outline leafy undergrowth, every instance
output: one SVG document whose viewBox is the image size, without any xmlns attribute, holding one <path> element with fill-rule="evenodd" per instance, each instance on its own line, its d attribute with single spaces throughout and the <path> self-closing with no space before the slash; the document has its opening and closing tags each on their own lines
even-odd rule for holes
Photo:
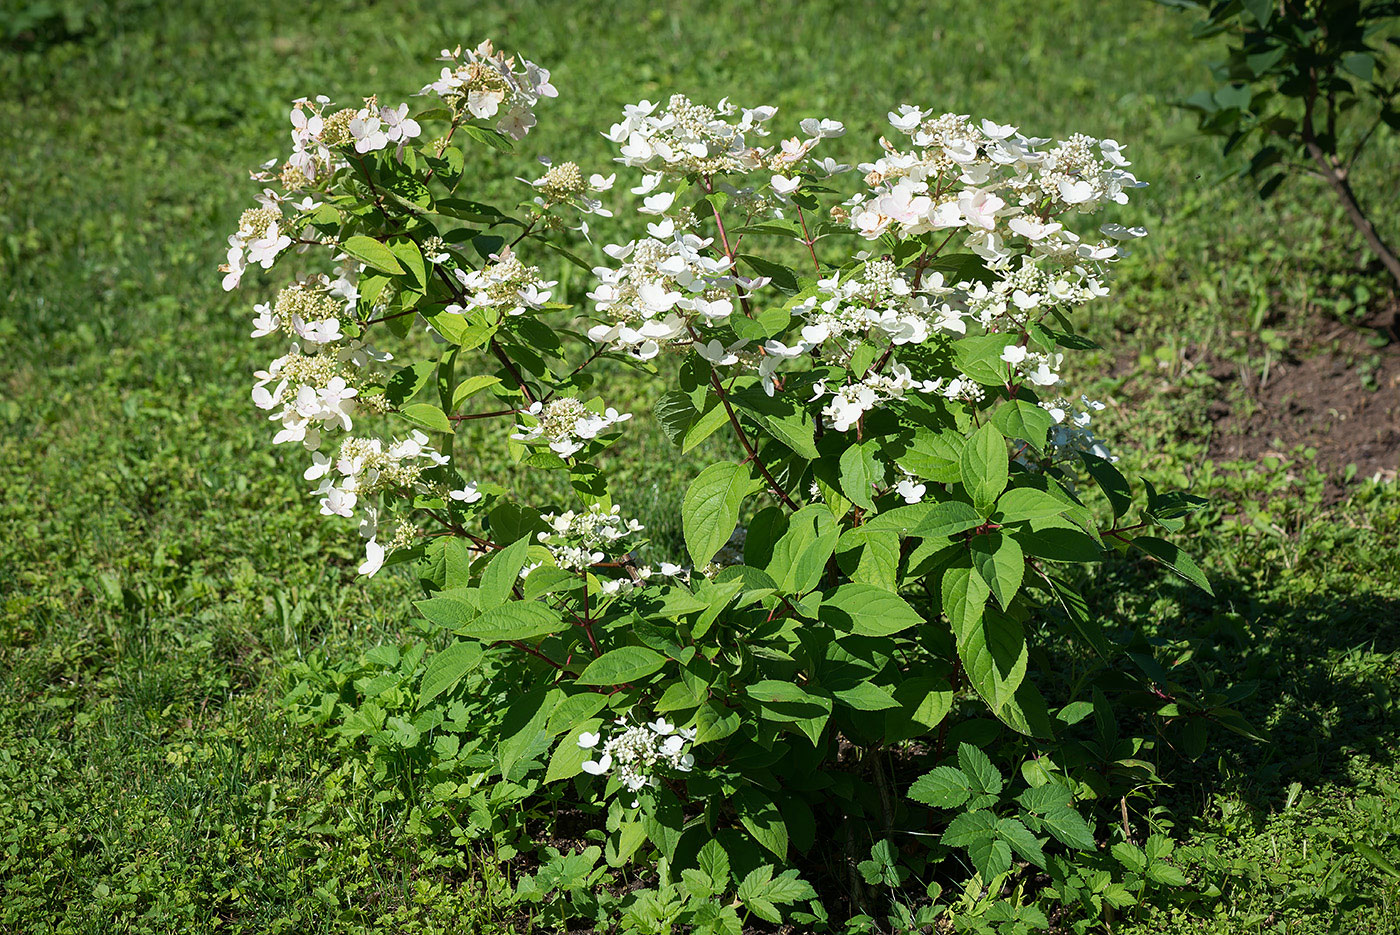
<svg viewBox="0 0 1400 935">
<path fill-rule="evenodd" d="M 1159 569 L 1126 562 L 1091 588 L 1110 629 L 1141 630 L 1217 687 L 1254 686 L 1236 706 L 1266 739 L 1256 742 L 1222 730 L 1158 751 L 1169 784 L 1125 800 L 1133 839 L 1162 831 L 1180 841 L 1172 859 L 1204 895 L 1135 915 L 1119 912 L 1118 932 L 1393 932 L 1400 926 L 1400 830 L 1394 806 L 1400 790 L 1400 493 L 1358 476 L 1336 504 L 1305 450 L 1234 464 L 1206 460 L 1213 381 L 1180 365 L 1192 348 L 1257 359 L 1238 337 L 1266 320 L 1299 321 L 1319 312 L 1356 317 L 1354 297 L 1379 291 L 1343 218 L 1303 184 L 1262 206 L 1247 191 L 1211 184 L 1220 167 L 1208 146 L 1192 143 L 1167 102 L 1201 67 L 1176 18 L 1138 5 L 1067 4 L 1060 14 L 1028 17 L 1022 3 L 963 4 L 929 29 L 900 28 L 926 9 L 866 6 L 837 15 L 802 5 L 756 21 L 740 3 L 695 10 L 638 3 L 629 11 L 531 5 L 459 13 L 371 4 L 119 3 L 15 45 L 0 62 L 0 82 L 18 92 L 0 104 L 12 132 L 0 188 L 0 562 L 0 932 L 459 932 L 528 930 L 496 910 L 513 873 L 453 839 L 431 836 L 317 732 L 293 726 L 276 703 L 297 660 L 351 658 L 413 630 L 409 581 L 390 575 L 355 583 L 358 542 L 315 517 L 292 466 L 272 454 L 246 394 L 252 368 L 244 313 L 221 294 L 213 267 L 240 204 L 239 175 L 282 146 L 287 99 L 380 81 L 391 96 L 442 46 L 492 35 L 554 65 L 562 98 L 538 132 L 549 145 L 602 169 L 608 145 L 578 131 L 607 123 L 622 102 L 681 88 L 700 98 L 747 75 L 752 99 L 791 105 L 788 88 L 820 89 L 805 105 L 850 123 L 853 142 L 875 134 L 853 118 L 909 101 L 964 111 L 1024 113 L 1054 131 L 1099 114 L 1097 133 L 1135 141 L 1134 161 L 1155 187 L 1133 210 L 1153 230 L 1096 335 L 1127 369 L 1097 390 L 1119 404 L 1112 432 L 1130 472 L 1213 496 L 1211 548 L 1198 556 L 1218 590 L 1213 601 L 1163 583 Z M 619 454 L 632 468 L 624 498 L 666 546 L 676 544 L 679 492 L 693 472 L 658 434 L 641 433 Z M 1358 184 L 1393 189 L 1394 142 L 1380 142 Z M 645 412 L 638 386 L 619 376 L 618 403 Z M 585 284 L 562 267 L 561 290 L 578 300 Z M 932 41 L 940 64 L 936 81 L 926 77 Z"/>
</svg>

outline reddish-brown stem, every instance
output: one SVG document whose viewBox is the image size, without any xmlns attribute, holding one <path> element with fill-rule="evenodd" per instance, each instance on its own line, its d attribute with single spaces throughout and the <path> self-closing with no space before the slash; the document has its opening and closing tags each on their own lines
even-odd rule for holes
<svg viewBox="0 0 1400 935">
<path fill-rule="evenodd" d="M 814 244 L 805 221 L 805 216 L 800 205 L 798 205 L 797 210 L 804 237 L 804 242 L 807 246 L 816 271 L 820 273 L 821 268 L 814 249 Z"/>
<path fill-rule="evenodd" d="M 789 508 L 795 511 L 799 508 L 772 476 L 743 429 L 735 412 L 729 402 L 727 394 L 713 367 L 710 368 L 710 382 L 718 398 L 725 409 L 730 423 L 737 437 L 744 449 L 767 483 L 773 493 Z M 695 340 L 699 340 L 698 334 L 691 327 L 690 332 Z"/>
<path fill-rule="evenodd" d="M 583 600 L 583 616 L 582 625 L 594 654 L 595 658 L 600 657 L 602 653 L 592 630 L 591 612 L 586 571 L 584 575 Z"/>
<path fill-rule="evenodd" d="M 502 364 L 526 397 L 532 404 L 536 399 L 526 382 L 518 370 L 496 340 L 492 338 L 489 345 L 491 352 Z"/>
<path fill-rule="evenodd" d="M 563 671 L 564 666 L 548 657 L 538 650 L 520 641 L 510 641 L 508 645 L 523 651 L 544 661 L 558 670 Z"/>
</svg>

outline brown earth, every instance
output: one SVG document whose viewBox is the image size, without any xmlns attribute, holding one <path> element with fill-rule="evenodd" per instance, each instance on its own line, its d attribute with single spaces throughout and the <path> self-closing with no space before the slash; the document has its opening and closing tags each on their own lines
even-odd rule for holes
<svg viewBox="0 0 1400 935">
<path fill-rule="evenodd" d="M 1205 413 L 1213 424 L 1208 453 L 1213 460 L 1259 459 L 1270 454 L 1294 457 L 1301 446 L 1316 449 L 1315 466 L 1328 476 L 1327 500 L 1334 501 L 1344 497 L 1346 470 L 1355 464 L 1355 478 L 1395 479 L 1400 462 L 1400 307 L 1392 307 L 1360 327 L 1321 321 L 1296 333 L 1282 351 L 1253 353 L 1250 367 L 1218 358 L 1199 362 L 1220 385 L 1220 395 Z"/>
</svg>

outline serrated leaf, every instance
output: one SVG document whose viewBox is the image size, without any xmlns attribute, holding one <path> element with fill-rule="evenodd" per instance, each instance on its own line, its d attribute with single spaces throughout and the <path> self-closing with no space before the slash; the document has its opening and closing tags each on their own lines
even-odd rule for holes
<svg viewBox="0 0 1400 935">
<path fill-rule="evenodd" d="M 1041 868 L 1046 867 L 1046 858 L 1040 843 L 1032 833 L 1020 821 L 1013 818 L 1002 818 L 997 821 L 996 830 L 998 837 L 1007 842 L 1012 849 L 1024 859 Z"/>
<path fill-rule="evenodd" d="M 992 424 L 1008 438 L 1025 440 L 1037 448 L 1043 447 L 1049 430 L 1053 424 L 1053 420 L 1049 412 L 1039 406 L 1024 400 L 1008 400 L 997 409 L 992 418 Z"/>
<path fill-rule="evenodd" d="M 348 238 L 340 244 L 341 249 L 352 257 L 373 268 L 390 275 L 402 275 L 406 272 L 395 255 L 388 246 L 368 236 L 357 235 Z"/>
<path fill-rule="evenodd" d="M 580 685 L 613 686 L 632 682 L 653 674 L 664 666 L 668 659 L 650 648 L 639 646 L 624 646 L 605 653 L 591 662 L 575 681 Z"/>
<path fill-rule="evenodd" d="M 1131 545 L 1149 555 L 1165 565 L 1184 579 L 1200 588 L 1208 594 L 1214 595 L 1213 589 L 1202 571 L 1191 556 L 1173 544 L 1157 537 L 1147 536 L 1139 536 L 1131 540 Z"/>
<path fill-rule="evenodd" d="M 697 857 L 697 863 L 700 870 L 707 875 L 718 891 L 722 892 L 727 890 L 730 881 L 731 873 L 729 856 L 722 844 L 717 840 L 712 838 L 701 847 Z"/>
<path fill-rule="evenodd" d="M 781 860 L 786 860 L 789 838 L 786 825 L 779 811 L 767 794 L 750 786 L 740 791 L 734 800 L 742 825 L 758 842 Z"/>
<path fill-rule="evenodd" d="M 922 520 L 913 530 L 910 535 L 928 538 L 947 538 L 982 524 L 982 517 L 968 504 L 962 501 L 955 500 L 935 504 L 930 507 Z"/>
<path fill-rule="evenodd" d="M 510 596 L 520 577 L 520 573 L 527 559 L 530 537 L 524 537 L 494 553 L 482 574 L 479 586 L 479 603 L 482 608 L 491 608 L 504 603 Z"/>
<path fill-rule="evenodd" d="M 909 789 L 908 796 L 912 799 L 933 807 L 949 809 L 959 807 L 968 800 L 971 794 L 968 778 L 958 769 L 948 766 L 940 766 L 916 780 Z"/>
<path fill-rule="evenodd" d="M 970 683 L 994 712 L 999 712 L 1004 705 L 1012 699 L 1025 676 L 1028 659 L 1028 651 L 1021 625 L 1004 614 L 987 608 L 978 624 L 957 636 L 958 651 Z"/>
<path fill-rule="evenodd" d="M 686 434 L 699 415 L 688 393 L 673 391 L 661 396 L 652 410 L 663 431 L 673 444 L 680 445 Z"/>
<path fill-rule="evenodd" d="M 822 621 L 840 630 L 862 636 L 887 636 L 924 623 L 923 617 L 900 596 L 868 584 L 855 582 L 842 585 L 825 596 L 819 609 L 819 616 Z"/>
<path fill-rule="evenodd" d="M 1131 505 L 1131 489 L 1126 478 L 1108 461 L 1089 454 L 1081 454 L 1081 458 L 1088 472 L 1110 501 L 1115 518 L 1121 517 Z"/>
<path fill-rule="evenodd" d="M 540 602 L 515 601 L 486 611 L 465 627 L 458 630 L 459 634 L 490 643 L 508 641 L 527 641 L 558 632 L 567 627 L 558 611 Z"/>
<path fill-rule="evenodd" d="M 1005 438 L 993 425 L 985 424 L 969 439 L 963 450 L 960 461 L 960 471 L 963 484 L 973 502 L 974 507 L 984 516 L 989 515 L 998 498 L 1006 487 L 1009 471 L 1009 460 Z"/>
<path fill-rule="evenodd" d="M 1047 830 L 1060 841 L 1070 847 L 1083 850 L 1094 850 L 1096 847 L 1091 828 L 1079 813 L 1068 805 L 1050 807 L 1040 817 Z"/>
<path fill-rule="evenodd" d="M 885 474 L 884 468 L 874 454 L 875 444 L 871 442 L 849 446 L 841 455 L 839 460 L 840 484 L 842 492 L 854 503 L 868 510 L 873 509 L 872 487 L 883 483 Z"/>
<path fill-rule="evenodd" d="M 1056 516 L 1070 510 L 1073 505 L 1036 488 L 1026 487 L 1015 487 L 1005 491 L 997 502 L 996 510 L 1001 516 L 1000 522 L 1004 524 Z"/>
<path fill-rule="evenodd" d="M 434 654 L 429 658 L 420 686 L 418 705 L 420 709 L 437 697 L 450 689 L 481 662 L 485 655 L 479 643 L 459 641 Z"/>
<path fill-rule="evenodd" d="M 972 567 L 952 567 L 945 571 L 941 588 L 943 610 L 950 622 L 952 632 L 960 641 L 979 626 L 990 591 L 986 583 Z"/>
<path fill-rule="evenodd" d="M 1024 554 L 1016 540 L 999 532 L 973 536 L 969 543 L 969 556 L 978 573 L 1003 608 L 1007 608 L 1021 585 L 1025 568 Z"/>
<path fill-rule="evenodd" d="M 864 711 L 877 711 L 898 707 L 898 703 L 889 693 L 879 686 L 869 682 L 862 682 L 850 688 L 834 691 L 833 694 L 837 701 L 853 709 Z"/>
<path fill-rule="evenodd" d="M 439 407 L 426 403 L 416 403 L 402 408 L 399 413 L 405 420 L 413 424 L 429 430 L 450 434 L 454 433 L 452 425 L 445 413 Z"/>
<path fill-rule="evenodd" d="M 957 756 L 959 767 L 968 780 L 971 789 L 981 795 L 998 796 L 1004 787 L 1003 778 L 984 751 L 971 743 L 963 742 L 958 747 Z"/>
<path fill-rule="evenodd" d="M 742 501 L 754 488 L 748 466 L 722 461 L 711 465 L 703 470 L 688 487 L 682 505 L 683 534 L 694 567 L 703 568 L 729 540 L 737 526 Z"/>
</svg>

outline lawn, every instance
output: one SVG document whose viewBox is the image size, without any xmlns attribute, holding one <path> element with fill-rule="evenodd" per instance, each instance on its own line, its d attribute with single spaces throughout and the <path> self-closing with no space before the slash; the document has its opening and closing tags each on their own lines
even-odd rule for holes
<svg viewBox="0 0 1400 935">
<path fill-rule="evenodd" d="M 1212 498 L 1192 522 L 1214 599 L 1125 556 L 1092 583 L 1091 602 L 1110 632 L 1146 634 L 1188 692 L 1230 692 L 1260 740 L 1215 730 L 1205 750 L 1154 750 L 1169 784 L 1123 801 L 1135 824 L 1172 834 L 1200 899 L 1123 921 L 1117 932 L 1400 932 L 1400 771 L 1400 304 L 1321 183 L 1299 182 L 1261 203 L 1172 103 L 1206 82 L 1212 48 L 1188 43 L 1189 18 L 1149 2 L 958 0 L 942 3 L 635 3 L 124 2 L 55 4 L 69 15 L 0 22 L 0 113 L 8 129 L 0 173 L 0 731 L 0 932 L 508 932 L 525 924 L 498 909 L 513 871 L 472 845 L 434 835 L 397 797 L 377 792 L 329 731 L 299 723 L 280 703 L 300 673 L 415 635 L 415 583 L 404 573 L 356 579 L 361 545 L 353 530 L 316 515 L 295 459 L 278 448 L 247 394 L 263 352 L 247 339 L 252 296 L 219 288 L 224 241 L 253 192 L 246 171 L 286 149 L 288 101 L 323 92 L 345 101 L 367 87 L 397 101 L 419 89 L 439 49 L 488 37 L 550 68 L 561 96 L 543 106 L 531 147 L 605 172 L 611 145 L 599 135 L 627 103 L 684 92 L 840 119 L 850 128 L 832 155 L 865 153 L 898 103 L 991 116 L 1045 137 L 1077 130 L 1123 141 L 1148 188 L 1124 219 L 1153 233 L 1122 267 L 1115 298 L 1089 325 L 1102 347 L 1076 376 L 1079 386 L 1109 403 L 1105 429 L 1128 472 Z M 647 417 L 612 456 L 627 478 L 617 495 L 652 531 L 659 550 L 678 549 L 680 494 L 703 461 L 678 455 Z M 1392 134 L 1371 148 L 1354 181 L 1363 200 L 1382 205 L 1400 188 L 1400 140 Z M 522 198 L 529 157 L 491 154 L 479 169 L 492 195 Z M 619 369 L 608 402 L 645 415 L 654 389 Z M 580 302 L 584 276 L 560 263 L 561 292 Z M 483 453 L 472 466 L 481 477 L 502 476 L 505 461 Z M 1400 239 L 1393 212 L 1377 212 L 1381 229 Z"/>
</svg>

